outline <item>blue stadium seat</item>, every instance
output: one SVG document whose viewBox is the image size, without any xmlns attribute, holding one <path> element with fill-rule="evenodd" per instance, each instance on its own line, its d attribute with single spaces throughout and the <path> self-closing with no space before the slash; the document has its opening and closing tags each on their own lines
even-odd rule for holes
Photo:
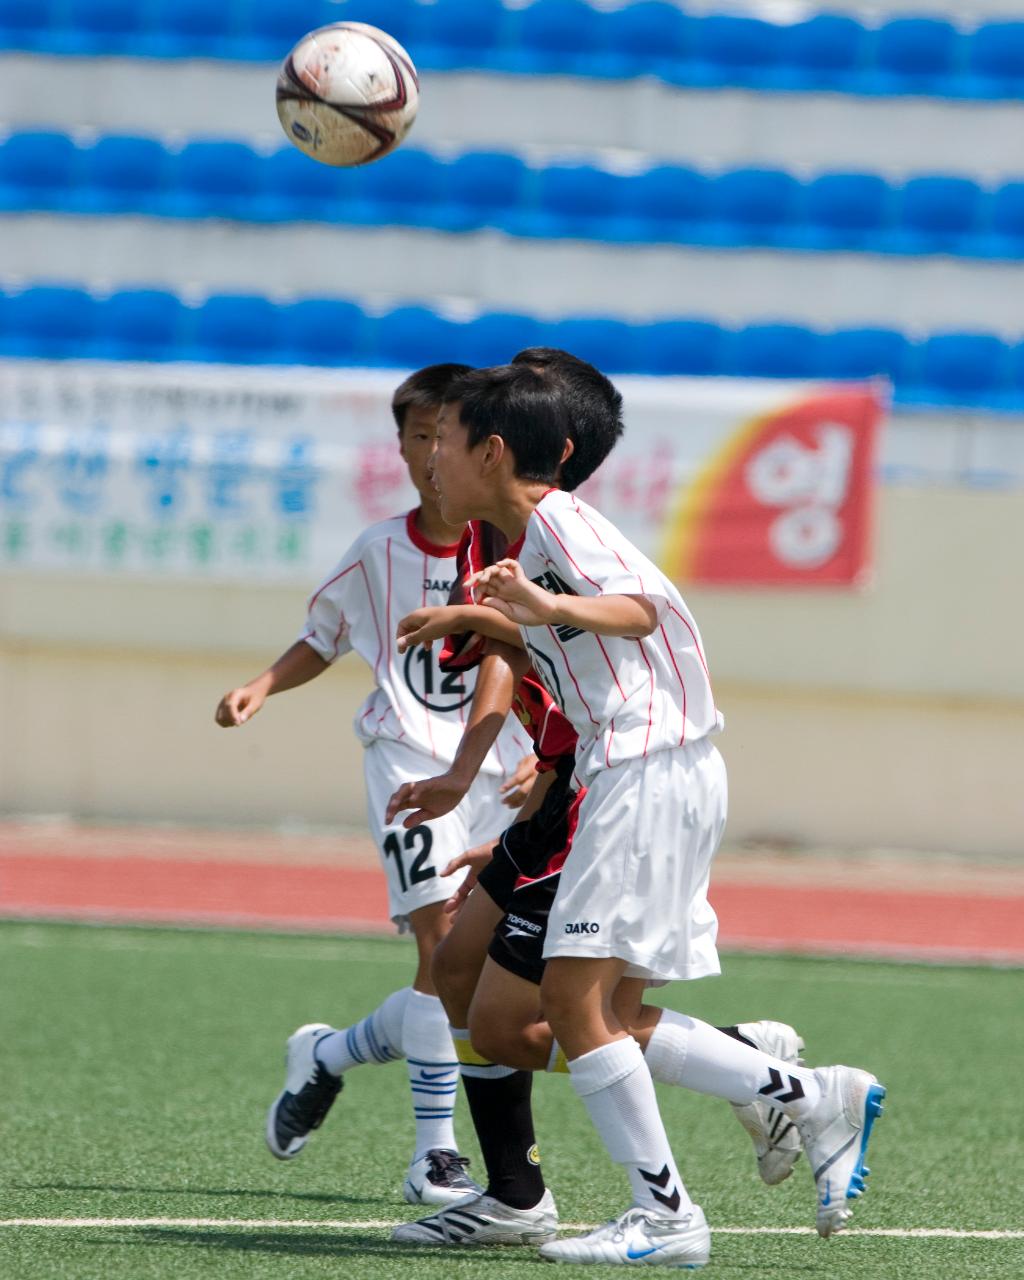
<svg viewBox="0 0 1024 1280">
<path fill-rule="evenodd" d="M 449 230 L 470 230 L 487 225 L 498 225 L 514 231 L 522 214 L 531 171 L 520 157 L 496 152 L 465 152 L 444 167 L 443 184 L 445 208 L 439 212 Z"/>
<path fill-rule="evenodd" d="M 68 52 L 80 54 L 101 53 L 113 54 L 137 52 L 144 19 L 144 6 L 137 0 L 69 0 L 67 11 L 68 31 L 61 46 Z"/>
<path fill-rule="evenodd" d="M 250 364 L 272 360 L 279 349 L 282 329 L 281 309 L 263 296 L 231 295 L 211 295 L 196 312 L 194 344 L 182 352 L 182 357 L 205 361 Z"/>
<path fill-rule="evenodd" d="M 959 43 L 962 38 L 952 24 L 937 19 L 909 17 L 893 19 L 879 29 L 876 36 L 875 61 L 879 74 L 879 87 L 882 91 L 917 90 L 933 87 L 954 71 Z"/>
<path fill-rule="evenodd" d="M 97 303 L 91 295 L 81 289 L 39 285 L 9 296 L 5 309 L 5 326 L 7 331 L 3 337 L 3 349 L 8 354 L 47 358 L 72 358 L 92 355 L 96 326 Z"/>
<path fill-rule="evenodd" d="M 354 303 L 336 299 L 307 298 L 282 308 L 278 355 L 286 361 L 301 364 L 330 367 L 351 364 L 361 348 L 365 318 L 361 309 Z"/>
<path fill-rule="evenodd" d="M 178 155 L 170 158 L 170 185 L 164 201 L 164 212 L 173 216 L 190 217 L 217 217 L 247 220 L 255 216 L 254 200 L 262 190 L 262 162 L 251 148 L 241 142 L 209 141 L 195 141 L 187 144 Z"/>
<path fill-rule="evenodd" d="M 583 0 L 536 0 L 518 13 L 517 45 L 507 51 L 506 62 L 515 70 L 537 73 L 553 72 L 591 74 L 597 69 L 591 55 L 602 45 L 603 25 L 607 17 Z"/>
<path fill-rule="evenodd" d="M 785 28 L 759 19 L 729 15 L 710 15 L 693 24 L 692 56 L 694 63 L 685 69 L 686 77 L 693 76 L 692 83 L 715 85 L 733 84 L 769 87 L 786 84 L 786 76 L 782 64 L 785 46 Z"/>
<path fill-rule="evenodd" d="M 415 0 L 346 0 L 340 5 L 329 0 L 324 7 L 328 16 L 322 19 L 323 24 L 341 21 L 358 21 L 372 25 L 388 33 L 411 53 L 415 59 L 415 49 L 420 38 L 428 32 L 432 13 L 432 6 L 419 3 Z M 300 23 L 298 31 L 305 30 Z M 313 0 L 303 0 L 308 4 Z"/>
<path fill-rule="evenodd" d="M 0 209 L 10 212 L 37 210 L 62 210 L 70 207 L 78 163 L 78 152 L 71 138 L 59 133 L 38 131 L 13 134 L 0 147 Z"/>
<path fill-rule="evenodd" d="M 785 57 L 794 78 L 792 87 L 798 87 L 796 76 L 802 77 L 805 87 L 846 87 L 850 82 L 850 77 L 859 70 L 866 56 L 867 32 L 862 24 L 847 16 L 823 13 L 791 25 L 785 41 Z"/>
<path fill-rule="evenodd" d="M 908 375 L 908 361 L 912 349 L 908 340 L 902 333 L 880 328 L 861 328 L 833 332 L 822 336 L 820 352 L 821 373 L 824 377 L 848 380 L 884 375 L 896 382 L 904 381 Z"/>
<path fill-rule="evenodd" d="M 736 333 L 731 346 L 731 366 L 725 372 L 750 377 L 780 377 L 809 378 L 820 376 L 821 368 L 820 350 L 821 338 L 819 334 L 799 326 L 787 324 L 754 324 L 741 329 Z"/>
<path fill-rule="evenodd" d="M 461 360 L 463 334 L 466 326 L 441 316 L 422 306 L 407 306 L 397 308 L 369 323 L 370 339 L 368 345 L 369 363 L 387 367 L 412 368 L 432 363 Z"/>
<path fill-rule="evenodd" d="M 926 176 L 908 180 L 903 187 L 900 199 L 900 230 L 908 239 L 910 252 L 926 252 L 961 247 L 966 237 L 978 231 L 983 194 L 980 188 L 968 179 Z"/>
<path fill-rule="evenodd" d="M 462 360 L 478 367 L 507 363 L 518 352 L 532 346 L 540 345 L 544 334 L 543 325 L 533 317 L 511 313 L 491 312 L 478 317 L 466 325 L 459 353 Z"/>
<path fill-rule="evenodd" d="M 414 224 L 421 220 L 425 225 L 432 225 L 434 211 L 442 202 L 445 166 L 428 152 L 402 148 L 380 164 L 372 164 L 361 170 L 350 188 L 354 197 L 364 203 L 364 215 L 368 222 L 395 222 L 403 224 Z"/>
<path fill-rule="evenodd" d="M 155 0 L 155 6 L 146 39 L 148 50 L 158 56 L 173 57 L 206 57 L 213 58 L 230 57 L 233 51 L 231 38 L 232 5 L 212 3 L 208 0 Z"/>
<path fill-rule="evenodd" d="M 833 173 L 823 175 L 809 182 L 804 192 L 804 213 L 815 247 L 869 247 L 894 216 L 892 190 L 885 180 L 875 174 Z"/>
<path fill-rule="evenodd" d="M 315 162 L 292 146 L 286 145 L 260 161 L 261 190 L 253 205 L 254 215 L 270 221 L 332 220 L 345 216 L 343 212 L 357 172 Z"/>
<path fill-rule="evenodd" d="M 639 332 L 637 327 L 619 319 L 594 316 L 580 316 L 553 322 L 545 326 L 542 340 L 543 344 L 560 348 L 588 361 L 604 372 L 613 373 L 635 372 L 640 363 Z"/>
<path fill-rule="evenodd" d="M 710 184 L 710 218 L 715 223 L 724 243 L 752 238 L 764 243 L 785 242 L 796 217 L 801 193 L 801 185 L 792 175 L 779 171 L 755 169 L 738 169 L 722 175 Z"/>
<path fill-rule="evenodd" d="M 939 399 L 962 403 L 981 402 L 1006 392 L 1010 383 L 1009 349 L 998 337 L 986 334 L 940 334 L 925 341 L 922 356 L 922 376 L 925 390 Z"/>
<path fill-rule="evenodd" d="M 79 212 L 98 213 L 159 213 L 161 199 L 167 180 L 169 165 L 168 153 L 159 141 L 149 138 L 108 135 L 99 139 L 94 146 L 83 149 L 80 163 L 81 181 L 73 193 L 74 206 Z"/>
<path fill-rule="evenodd" d="M 599 235 L 603 238 L 613 238 L 616 232 L 616 222 L 625 211 L 629 184 L 631 180 L 590 165 L 554 165 L 539 169 L 536 180 L 537 212 L 531 219 L 532 233 L 548 237 Z"/>
<path fill-rule="evenodd" d="M 686 52 L 691 21 L 672 0 L 639 0 L 611 11 L 603 19 L 604 46 L 594 60 L 604 74 L 623 78 L 672 72 Z"/>
<path fill-rule="evenodd" d="M 680 319 L 662 321 L 643 326 L 638 339 L 638 367 L 641 372 L 662 375 L 716 375 L 725 371 L 725 352 L 731 335 L 710 321 Z"/>
<path fill-rule="evenodd" d="M 969 64 L 971 72 L 978 76 L 1000 82 L 1003 90 L 1013 92 L 1015 96 L 1020 95 L 1024 81 L 1024 21 L 994 22 L 981 25 L 974 32 L 969 42 Z"/>
<path fill-rule="evenodd" d="M 1005 184 L 994 192 L 991 199 L 991 228 L 993 236 L 1009 242 L 1006 247 L 1011 256 L 1024 256 L 1024 182 L 1012 182 Z"/>
<path fill-rule="evenodd" d="M 139 360 L 168 360 L 177 358 L 184 336 L 186 308 L 176 295 L 155 290 L 124 290 L 114 294 L 97 306 L 97 355 L 110 359 Z"/>
<path fill-rule="evenodd" d="M 57 0 L 0 0 L 0 46 L 15 49 L 45 49 L 53 38 Z"/>
<path fill-rule="evenodd" d="M 429 19 L 416 41 L 415 56 L 416 64 L 435 70 L 457 69 L 470 65 L 479 68 L 487 68 L 503 45 L 502 34 L 509 14 L 500 0 L 437 0 L 429 8 Z"/>
<path fill-rule="evenodd" d="M 693 228 L 708 219 L 711 201 L 711 181 L 702 174 L 694 170 L 671 166 L 657 166 L 630 179 L 625 190 L 627 212 L 633 217 L 648 223 L 647 235 L 653 239 L 686 239 L 688 228 L 693 235 Z"/>
<path fill-rule="evenodd" d="M 234 54 L 248 60 L 281 62 L 302 35 L 321 26 L 348 18 L 357 19 L 357 14 L 347 12 L 349 6 L 343 3 L 331 3 L 327 0 L 292 0 L 287 5 L 278 0 L 246 0 L 239 8 L 240 29 L 232 44 Z"/>
</svg>

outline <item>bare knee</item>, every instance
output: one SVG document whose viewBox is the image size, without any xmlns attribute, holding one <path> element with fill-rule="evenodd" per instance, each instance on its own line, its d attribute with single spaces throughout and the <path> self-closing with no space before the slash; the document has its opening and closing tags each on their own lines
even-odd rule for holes
<svg viewBox="0 0 1024 1280">
<path fill-rule="evenodd" d="M 438 943 L 433 953 L 430 971 L 433 984 L 453 1025 L 464 1026 L 468 1020 L 468 1013 L 480 967 L 469 963 L 456 938 L 449 934 Z"/>
</svg>

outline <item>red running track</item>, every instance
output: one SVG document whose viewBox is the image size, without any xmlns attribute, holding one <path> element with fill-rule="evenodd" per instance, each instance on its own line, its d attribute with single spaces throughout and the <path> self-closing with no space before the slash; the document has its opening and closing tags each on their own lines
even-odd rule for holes
<svg viewBox="0 0 1024 1280">
<path fill-rule="evenodd" d="M 384 880 L 379 870 L 368 868 L 122 856 L 82 856 L 0 853 L 0 917 L 310 930 L 326 932 L 389 931 Z M 725 949 L 856 955 L 959 962 L 1024 964 L 1024 894 L 923 891 L 916 889 L 752 883 L 718 877 L 710 895 L 720 919 L 720 945 Z"/>
</svg>

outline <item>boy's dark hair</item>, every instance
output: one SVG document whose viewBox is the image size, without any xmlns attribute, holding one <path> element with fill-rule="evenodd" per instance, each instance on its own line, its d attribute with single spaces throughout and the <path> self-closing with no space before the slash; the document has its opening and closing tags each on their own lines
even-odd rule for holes
<svg viewBox="0 0 1024 1280">
<path fill-rule="evenodd" d="M 467 428 L 468 442 L 471 449 L 495 434 L 505 441 L 515 461 L 516 478 L 556 484 L 568 430 L 566 397 L 563 385 L 523 363 L 472 371 L 455 380 L 450 387 L 447 401 L 460 403 L 460 421 Z"/>
<path fill-rule="evenodd" d="M 472 366 L 458 363 L 442 363 L 425 367 L 407 377 L 394 392 L 391 407 L 399 433 L 403 430 L 406 413 L 410 407 L 429 409 L 438 408 L 448 397 L 448 389 L 454 380 L 471 371 Z"/>
<path fill-rule="evenodd" d="M 517 353 L 510 362 L 514 365 L 524 364 L 548 372 L 562 383 L 567 410 L 568 434 L 574 445 L 573 453 L 562 466 L 559 481 L 562 490 L 573 491 L 593 474 L 608 455 L 623 432 L 622 397 L 608 378 L 587 362 L 561 349 L 534 346 Z"/>
</svg>

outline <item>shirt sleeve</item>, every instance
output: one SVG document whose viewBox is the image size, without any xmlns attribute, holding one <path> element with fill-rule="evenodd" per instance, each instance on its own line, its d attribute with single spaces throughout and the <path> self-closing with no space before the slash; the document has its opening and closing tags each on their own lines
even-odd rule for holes
<svg viewBox="0 0 1024 1280">
<path fill-rule="evenodd" d="M 366 591 L 364 579 L 360 571 L 362 561 L 346 556 L 309 599 L 306 624 L 298 638 L 308 644 L 324 661 L 331 663 L 353 648 L 349 637 L 350 619 L 358 605 L 358 593 Z"/>
<path fill-rule="evenodd" d="M 650 602 L 661 621 L 668 608 L 669 602 L 662 573 L 611 524 L 596 512 L 573 501 L 535 513 L 539 520 L 538 547 L 557 580 L 545 585 L 559 593 L 567 587 L 570 593 L 582 596 L 620 595 L 642 596 Z"/>
</svg>

